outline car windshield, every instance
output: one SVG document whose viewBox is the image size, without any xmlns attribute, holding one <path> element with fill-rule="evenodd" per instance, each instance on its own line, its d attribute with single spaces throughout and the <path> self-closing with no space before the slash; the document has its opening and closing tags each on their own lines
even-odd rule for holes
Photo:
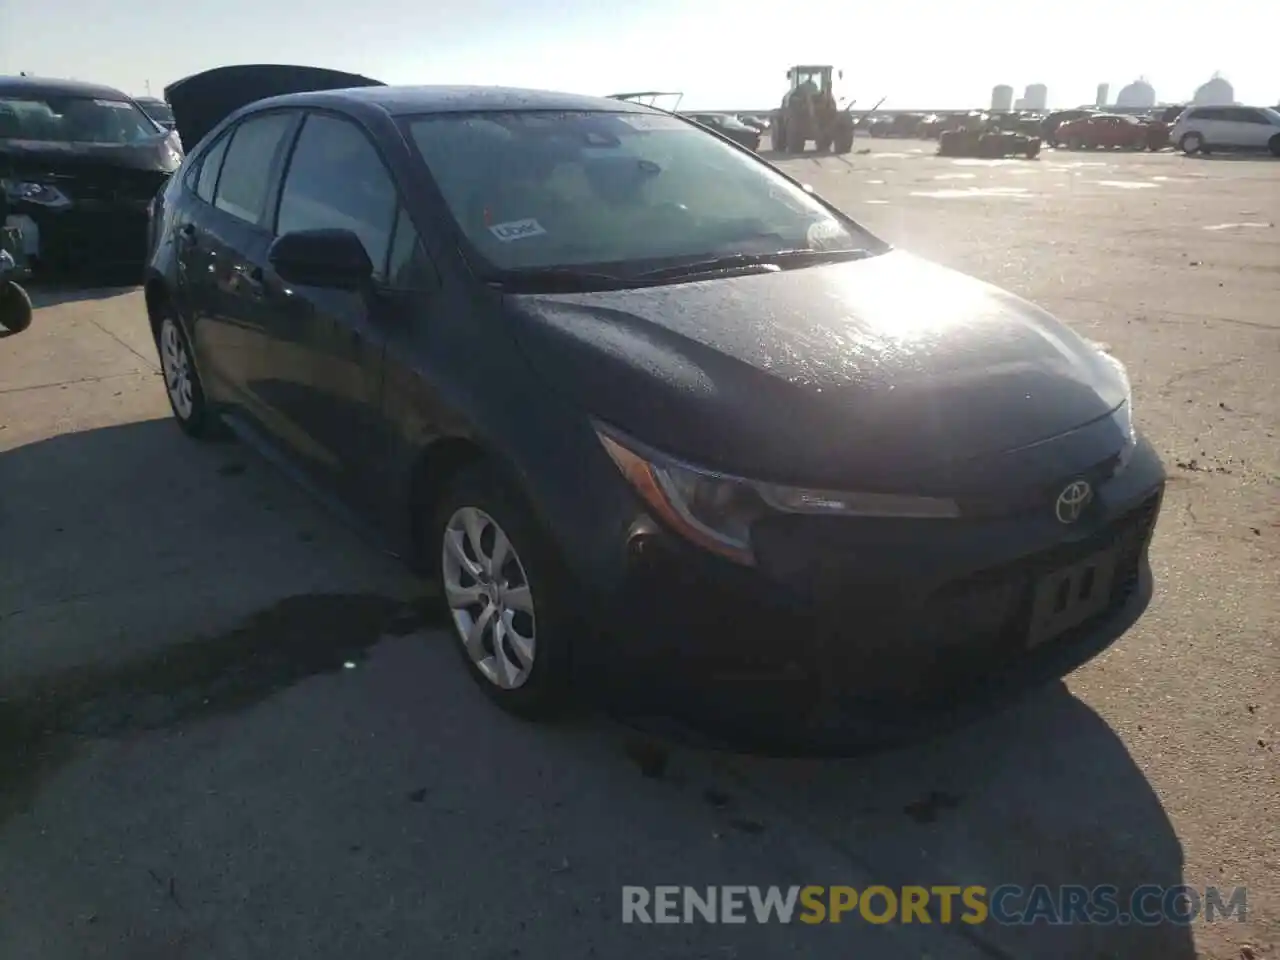
<svg viewBox="0 0 1280 960">
<path fill-rule="evenodd" d="M 0 139 L 55 142 L 123 145 L 144 142 L 164 134 L 139 108 L 127 101 L 73 96 L 24 96 L 20 97 L 0 97 Z"/>
<path fill-rule="evenodd" d="M 613 264 L 616 272 L 634 272 L 701 259 L 802 250 L 827 252 L 879 248 L 884 245 L 853 223 L 838 216 L 765 164 L 677 117 L 644 113 L 519 111 L 436 115 L 406 120 L 408 129 L 460 229 L 479 256 L 500 270 L 583 267 L 588 264 Z"/>
<path fill-rule="evenodd" d="M 171 124 L 175 121 L 172 111 L 167 104 L 160 102 L 146 101 L 139 104 L 148 115 L 157 122 L 164 124 Z"/>
</svg>

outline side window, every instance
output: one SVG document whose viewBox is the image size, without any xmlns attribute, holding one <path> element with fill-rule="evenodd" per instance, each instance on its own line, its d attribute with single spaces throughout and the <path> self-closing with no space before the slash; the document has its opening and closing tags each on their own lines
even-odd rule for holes
<svg viewBox="0 0 1280 960">
<path fill-rule="evenodd" d="M 393 181 L 368 137 L 353 122 L 313 113 L 305 122 L 296 144 L 281 194 L 276 226 L 277 235 L 299 230 L 327 228 L 344 228 L 353 231 L 362 241 L 378 276 L 382 278 L 387 261 L 399 201 Z"/>
<path fill-rule="evenodd" d="M 431 289 L 438 286 L 438 277 L 413 224 L 405 210 L 401 207 L 397 213 L 393 238 L 389 253 L 386 278 L 389 285 L 398 289 L 417 290 Z"/>
<path fill-rule="evenodd" d="M 229 136 L 224 136 L 208 150 L 200 164 L 196 186 L 196 192 L 200 199 L 212 204 L 214 200 L 214 192 L 230 138 Z"/>
<path fill-rule="evenodd" d="M 1232 118 L 1241 122 L 1264 125 L 1269 125 L 1267 118 L 1259 111 L 1247 108 L 1237 108 L 1232 112 L 1236 115 Z"/>
<path fill-rule="evenodd" d="M 214 204 L 218 208 L 238 218 L 256 224 L 261 218 L 268 190 L 272 165 L 283 138 L 294 121 L 296 115 L 284 113 L 273 113 L 245 120 L 232 133 L 218 181 Z"/>
</svg>

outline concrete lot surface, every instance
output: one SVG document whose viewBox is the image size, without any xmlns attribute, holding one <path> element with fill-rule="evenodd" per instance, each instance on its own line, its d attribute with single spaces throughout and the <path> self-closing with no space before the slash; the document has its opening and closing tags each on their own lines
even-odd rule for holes
<svg viewBox="0 0 1280 960">
<path fill-rule="evenodd" d="M 852 958 L 1252 958 L 1280 956 L 1280 796 L 1276 743 L 1280 707 L 1280 162 L 1158 155 L 1048 152 L 1039 161 L 943 161 L 924 143 L 876 141 L 870 154 L 786 159 L 783 165 L 892 242 L 1030 297 L 1113 350 L 1131 368 L 1139 422 L 1166 458 L 1172 479 L 1153 551 L 1158 593 L 1146 617 L 1103 657 L 1010 711 L 926 744 L 848 761 L 763 760 L 653 744 L 603 718 L 539 729 L 500 716 L 471 684 L 408 573 L 323 512 L 271 468 L 236 444 L 194 445 L 172 425 L 136 291 L 45 292 L 32 330 L 0 343 L 0 958 L 7 960 L 237 958 Z M 754 884 L 1143 884 L 1248 887 L 1247 919 L 1179 927 L 873 925 L 856 918 L 825 926 L 622 925 L 622 884 Z"/>
</svg>

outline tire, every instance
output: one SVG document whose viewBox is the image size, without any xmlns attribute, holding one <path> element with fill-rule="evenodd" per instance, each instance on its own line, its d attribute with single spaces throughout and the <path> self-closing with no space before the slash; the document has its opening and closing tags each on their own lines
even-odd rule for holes
<svg viewBox="0 0 1280 960">
<path fill-rule="evenodd" d="M 1179 141 L 1179 147 L 1185 155 L 1191 156 L 1197 153 L 1206 152 L 1204 140 L 1201 134 L 1190 132 L 1183 135 Z"/>
<path fill-rule="evenodd" d="M 1280 158 L 1280 133 L 1272 137 L 1269 141 L 1268 146 L 1270 154 L 1274 157 Z"/>
<path fill-rule="evenodd" d="M 440 558 L 439 576 L 442 596 L 454 629 L 457 650 L 471 677 L 495 704 L 510 714 L 529 720 L 549 719 L 564 714 L 572 704 L 571 639 L 576 630 L 568 575 L 524 497 L 512 489 L 492 467 L 482 462 L 462 469 L 451 479 L 435 507 L 427 548 Z M 500 572 L 489 568 L 500 532 L 509 546 Z M 494 617 L 503 626 L 504 634 L 495 648 Z M 469 647 L 467 637 L 479 625 L 476 642 Z"/>
<path fill-rule="evenodd" d="M 188 436 L 203 440 L 220 439 L 222 435 L 221 424 L 208 404 L 185 330 L 167 307 L 154 327 L 155 338 L 170 407 L 179 426 Z"/>
<path fill-rule="evenodd" d="M 853 150 L 854 136 L 854 130 L 851 124 L 841 128 L 836 134 L 833 143 L 833 148 L 835 153 L 841 155 L 849 154 Z"/>
<path fill-rule="evenodd" d="M 787 133 L 785 124 L 775 120 L 769 131 L 770 144 L 770 148 L 773 153 L 785 154 L 786 150 L 786 137 Z"/>
<path fill-rule="evenodd" d="M 1084 145 L 1083 141 L 1078 137 L 1072 137 L 1068 140 L 1067 145 L 1068 149 L 1075 151 L 1083 149 Z"/>
<path fill-rule="evenodd" d="M 28 294 L 24 288 L 10 281 L 0 281 L 0 336 L 15 335 L 28 329 L 32 321 L 34 309 Z"/>
</svg>

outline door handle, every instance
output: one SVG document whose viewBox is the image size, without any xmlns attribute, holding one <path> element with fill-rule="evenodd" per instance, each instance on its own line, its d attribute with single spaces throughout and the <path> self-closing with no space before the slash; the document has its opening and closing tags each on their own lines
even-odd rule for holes
<svg viewBox="0 0 1280 960">
<path fill-rule="evenodd" d="M 265 296 L 266 292 L 265 276 L 261 268 L 253 265 L 235 264 L 231 269 L 234 276 L 235 285 L 241 287 L 254 297 L 261 298 Z"/>
</svg>

